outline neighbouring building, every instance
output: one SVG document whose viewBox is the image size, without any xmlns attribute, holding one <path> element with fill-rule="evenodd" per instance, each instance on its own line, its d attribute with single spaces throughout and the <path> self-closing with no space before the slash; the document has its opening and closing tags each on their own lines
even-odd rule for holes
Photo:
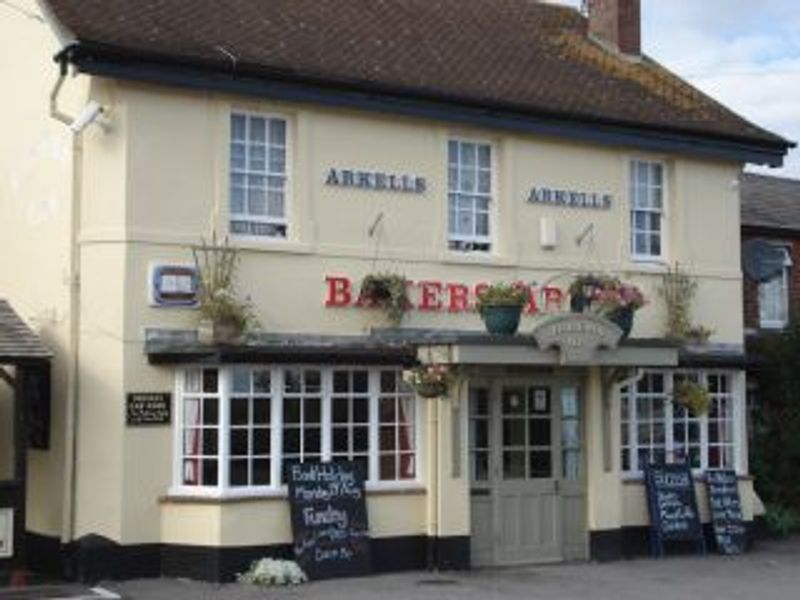
<svg viewBox="0 0 800 600">
<path fill-rule="evenodd" d="M 748 471 L 745 415 L 744 326 L 737 181 L 745 164 L 779 166 L 791 143 L 742 119 L 641 53 L 639 0 L 594 0 L 587 17 L 574 9 L 531 0 L 235 0 L 122 1 L 19 0 L 14 11 L 0 4 L 1 69 L 12 86 L 2 98 L 0 149 L 0 290 L 53 351 L 50 449 L 28 451 L 26 547 L 29 564 L 83 578 L 169 575 L 227 580 L 261 555 L 291 555 L 292 536 L 282 469 L 291 462 L 348 459 L 365 464 L 374 569 L 447 568 L 628 556 L 646 551 L 648 521 L 641 467 L 648 460 L 688 459 L 696 470 L 736 468 L 747 521 L 761 509 Z M 240 343 L 215 344 L 198 331 L 192 249 L 215 233 L 240 251 L 237 292 L 250 300 L 262 331 Z M 569 313 L 568 288 L 577 274 L 609 274 L 638 285 L 648 298 L 627 341 L 604 341 L 607 325 Z M 666 340 L 660 278 L 676 262 L 698 279 L 693 317 L 715 333 L 703 348 L 680 348 Z M 499 281 L 523 282 L 534 294 L 517 336 L 488 336 L 473 308 L 480 286 Z M 359 303 L 359 282 L 381 271 L 408 277 L 413 307 L 399 327 L 389 327 L 382 313 Z M 459 376 L 446 398 L 420 399 L 403 379 L 404 370 L 422 363 L 448 364 Z M 674 384 L 687 378 L 700 382 L 713 397 L 709 415 L 695 417 L 670 401 Z"/>
<path fill-rule="evenodd" d="M 759 394 L 760 367 L 764 361 L 759 356 L 758 347 L 765 339 L 784 331 L 800 305 L 800 271 L 797 267 L 800 262 L 800 180 L 746 173 L 741 178 L 742 259 L 744 279 L 744 308 L 746 343 L 748 358 L 748 402 L 750 415 L 763 402 L 769 400 Z"/>
</svg>

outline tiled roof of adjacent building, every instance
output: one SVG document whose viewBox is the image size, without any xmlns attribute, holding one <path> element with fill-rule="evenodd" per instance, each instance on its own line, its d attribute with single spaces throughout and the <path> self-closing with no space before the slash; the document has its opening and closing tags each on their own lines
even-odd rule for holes
<svg viewBox="0 0 800 600">
<path fill-rule="evenodd" d="M 16 362 L 20 360 L 49 358 L 52 354 L 39 338 L 23 321 L 17 314 L 6 300 L 0 299 L 0 365 L 4 362 Z"/>
<path fill-rule="evenodd" d="M 740 187 L 741 203 L 741 221 L 743 226 L 770 229 L 793 230 L 800 234 L 800 180 L 746 173 L 742 175 Z"/>
<path fill-rule="evenodd" d="M 388 92 L 405 97 L 423 98 L 547 118 L 566 118 L 597 125 L 618 124 L 662 132 L 677 132 L 785 150 L 788 142 L 738 116 L 646 56 L 632 59 L 609 50 L 587 37 L 587 19 L 575 9 L 529 0 L 83 0 L 47 0 L 53 14 L 84 48 L 165 59 L 234 75 L 247 72 L 249 77 L 308 81 L 366 92 Z M 91 72 L 90 60 L 81 65 Z"/>
</svg>

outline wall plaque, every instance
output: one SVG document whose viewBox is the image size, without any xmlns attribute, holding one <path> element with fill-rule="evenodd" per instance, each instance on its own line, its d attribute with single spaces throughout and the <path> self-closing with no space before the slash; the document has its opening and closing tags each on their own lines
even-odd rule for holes
<svg viewBox="0 0 800 600">
<path fill-rule="evenodd" d="M 541 350 L 556 349 L 560 351 L 562 365 L 586 365 L 595 363 L 598 350 L 603 349 L 613 349 L 617 347 L 622 335 L 621 329 L 609 321 L 598 316 L 585 314 L 568 313 L 551 318 L 534 329 L 532 333 Z"/>
<path fill-rule="evenodd" d="M 0 509 L 0 558 L 11 558 L 14 554 L 14 509 Z"/>
<path fill-rule="evenodd" d="M 169 425 L 171 422 L 171 393 L 128 393 L 126 399 L 126 424 L 129 426 L 148 426 Z"/>
</svg>

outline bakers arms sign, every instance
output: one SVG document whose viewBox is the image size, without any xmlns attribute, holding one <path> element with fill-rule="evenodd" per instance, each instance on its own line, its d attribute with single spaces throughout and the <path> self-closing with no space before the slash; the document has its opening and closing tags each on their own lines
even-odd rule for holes
<svg viewBox="0 0 800 600">
<path fill-rule="evenodd" d="M 534 330 L 533 335 L 541 350 L 556 349 L 560 351 L 562 365 L 586 365 L 595 363 L 598 350 L 603 349 L 613 349 L 617 347 L 622 336 L 622 330 L 608 320 L 590 314 L 563 314 L 549 319 Z"/>
</svg>

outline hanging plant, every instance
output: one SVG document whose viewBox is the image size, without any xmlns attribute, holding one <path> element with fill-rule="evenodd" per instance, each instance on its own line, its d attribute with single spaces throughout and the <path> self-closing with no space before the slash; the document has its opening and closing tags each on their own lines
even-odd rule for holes
<svg viewBox="0 0 800 600">
<path fill-rule="evenodd" d="M 673 392 L 673 401 L 687 410 L 694 416 L 700 416 L 708 412 L 711 401 L 710 393 L 703 387 L 694 381 L 685 380 L 677 384 Z"/>
<path fill-rule="evenodd" d="M 524 306 L 530 302 L 530 291 L 528 287 L 513 283 L 497 283 L 486 287 L 477 293 L 477 302 L 476 306 L 488 332 L 495 335 L 512 335 L 516 333 L 519 326 L 520 318 Z"/>
<path fill-rule="evenodd" d="M 418 396 L 425 398 L 436 398 L 446 396 L 452 383 L 454 378 L 451 369 L 447 365 L 433 363 L 435 364 L 422 365 L 409 370 L 405 375 L 405 379 L 414 389 Z"/>
<path fill-rule="evenodd" d="M 199 293 L 198 312 L 201 323 L 210 323 L 213 331 L 213 341 L 221 343 L 231 343 L 237 341 L 248 329 L 256 329 L 258 325 L 251 302 L 237 299 L 235 291 L 235 282 L 239 256 L 237 250 L 229 245 L 227 237 L 222 244 L 218 244 L 216 235 L 212 235 L 210 244 L 203 240 L 200 246 L 192 248 L 193 257 L 200 280 Z"/>
<path fill-rule="evenodd" d="M 404 276 L 395 274 L 380 273 L 367 275 L 362 281 L 360 291 L 360 300 L 368 305 L 383 309 L 392 324 L 396 327 L 400 324 L 411 307 L 411 303 L 408 294 L 408 282 Z"/>
</svg>

